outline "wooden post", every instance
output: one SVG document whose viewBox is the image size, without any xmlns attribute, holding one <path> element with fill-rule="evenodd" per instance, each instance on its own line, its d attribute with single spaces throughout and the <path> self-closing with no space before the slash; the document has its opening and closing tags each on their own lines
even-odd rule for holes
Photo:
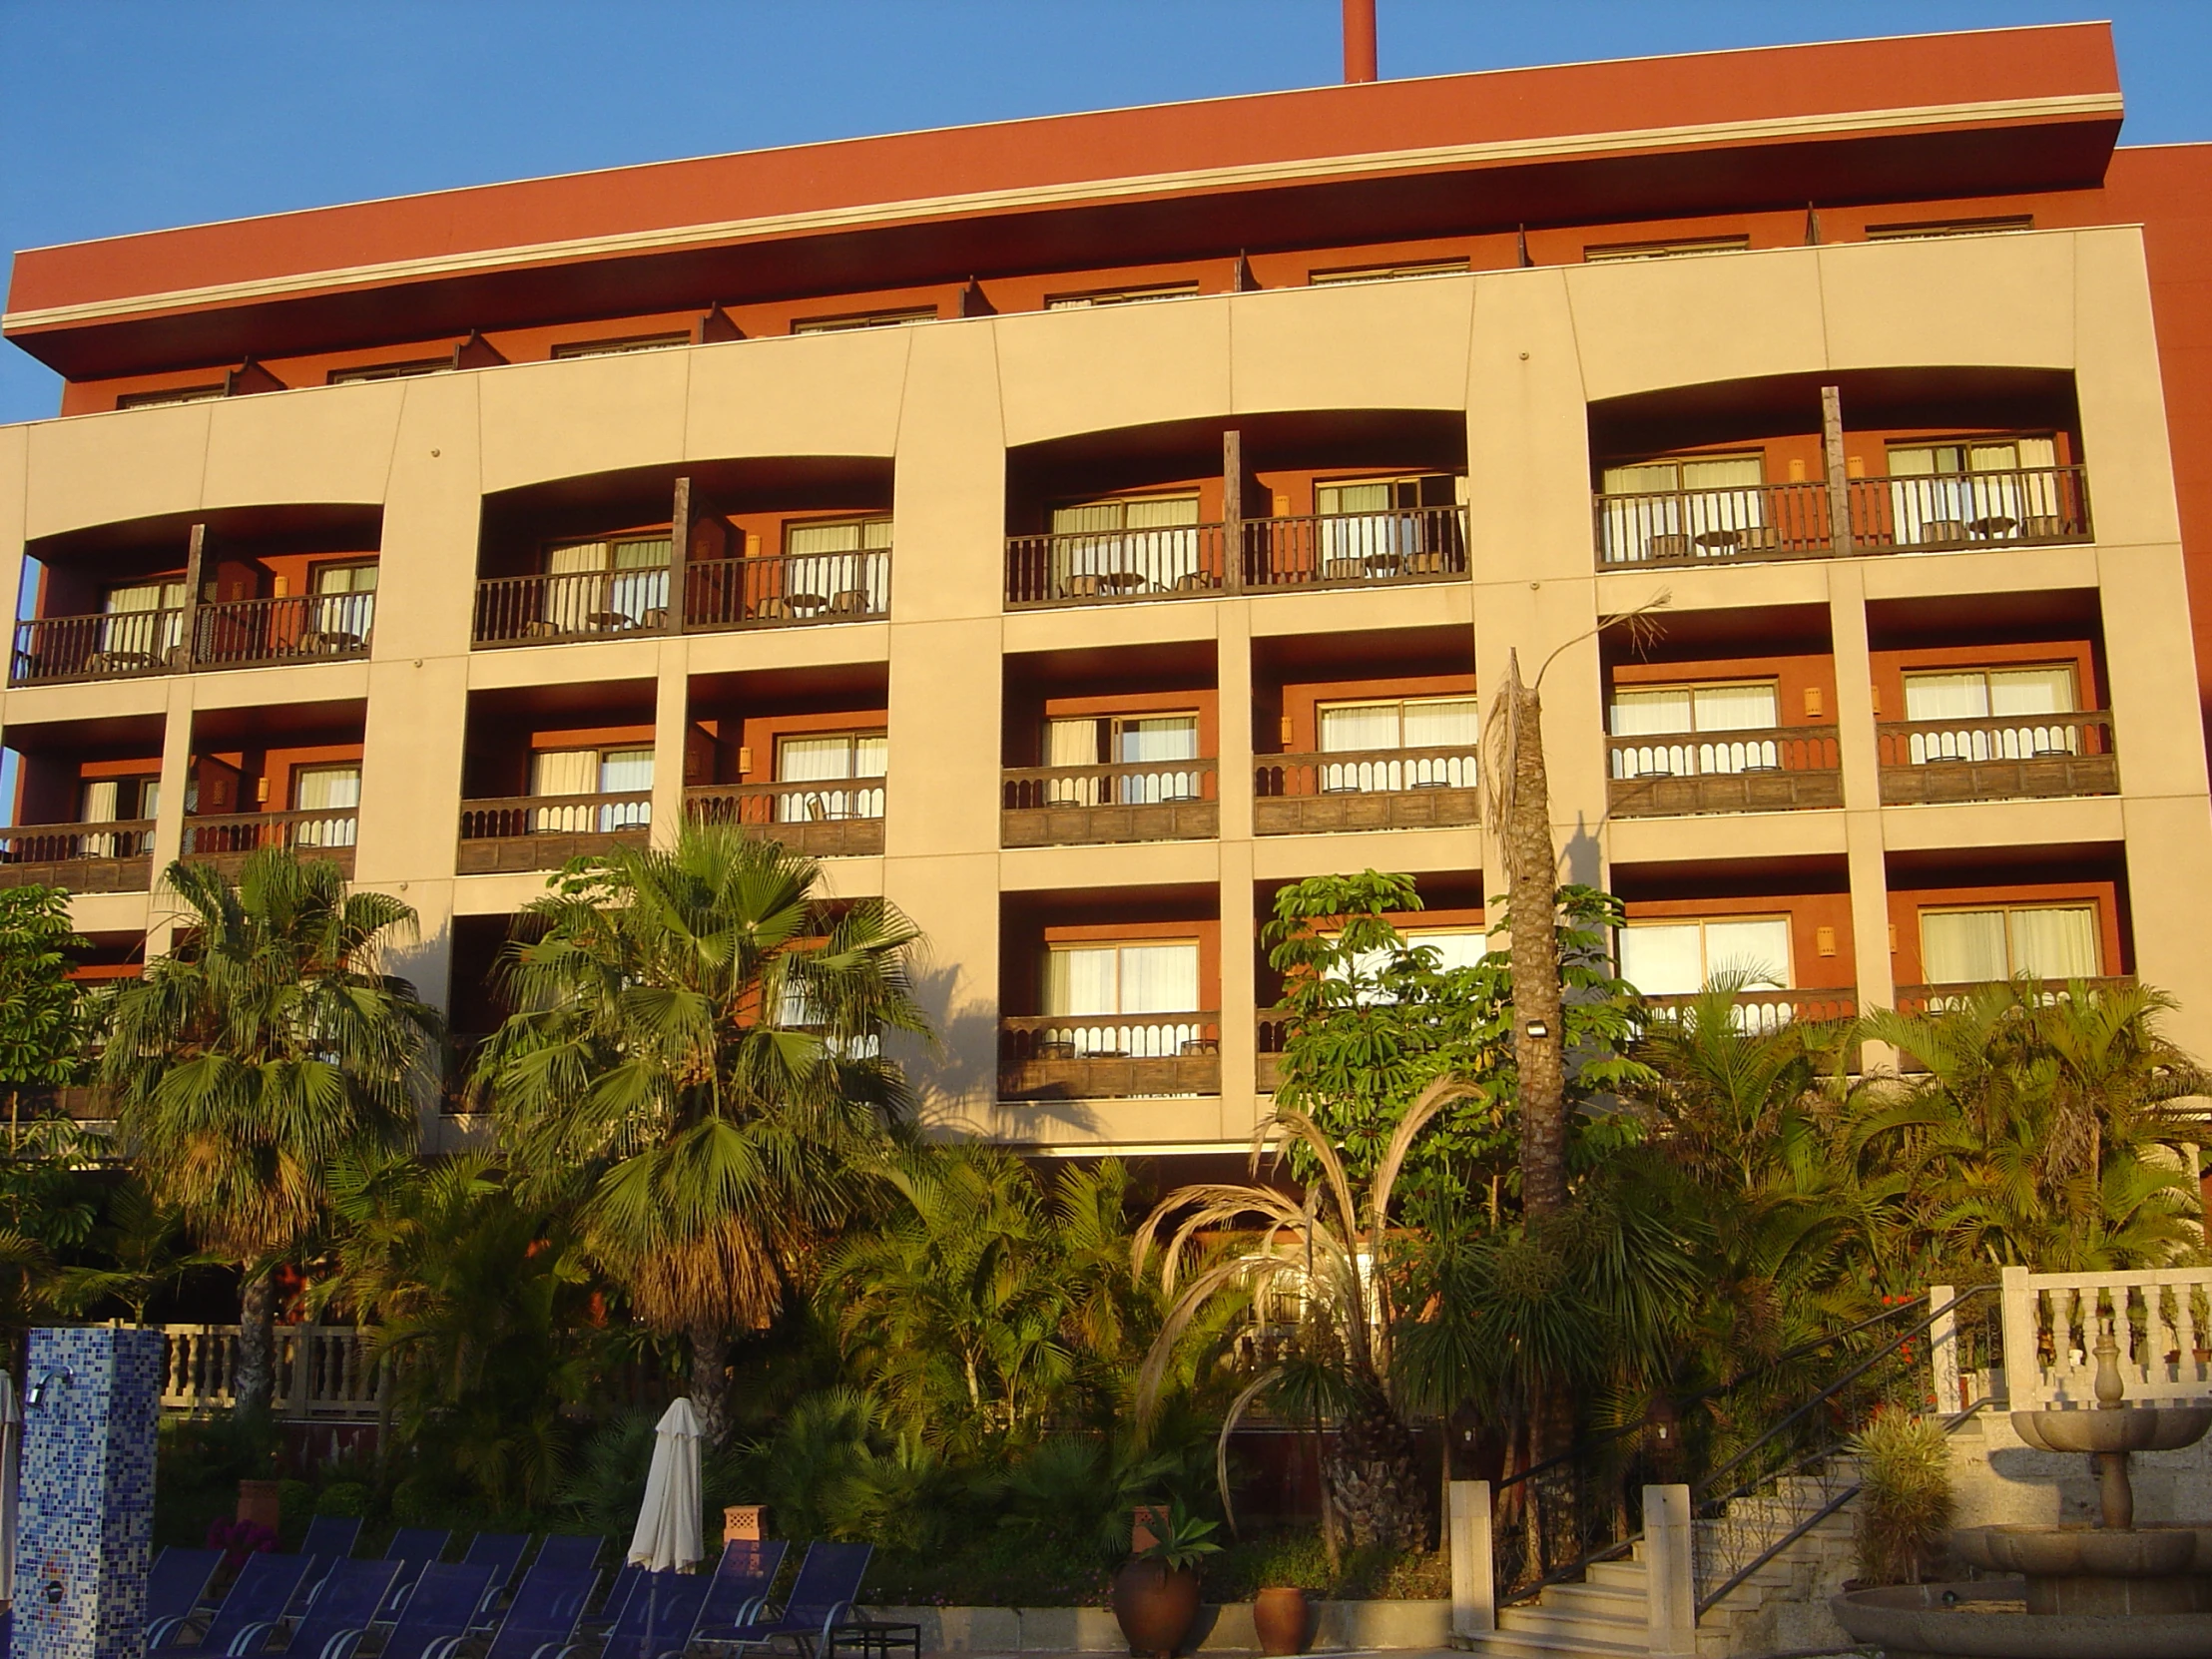
<svg viewBox="0 0 2212 1659">
<path fill-rule="evenodd" d="M 1696 1595 L 1688 1485 L 1681 1484 L 1647 1485 L 1643 1488 L 1648 1598 L 1648 1651 L 1654 1655 L 1687 1656 L 1696 1654 Z"/>
<path fill-rule="evenodd" d="M 2006 1393 L 2011 1409 L 2039 1409 L 2046 1403 L 2039 1374 L 2036 1298 L 2030 1284 L 2030 1270 L 2024 1267 L 2007 1267 L 2000 1269 L 2000 1297 Z M 2062 1360 L 2064 1344 L 2062 1336 L 2059 1343 Z"/>
<path fill-rule="evenodd" d="M 207 529 L 206 523 L 196 523 L 191 528 L 189 546 L 184 611 L 181 621 L 184 667 L 188 669 L 197 666 L 199 651 L 198 619 L 204 582 Z"/>
<path fill-rule="evenodd" d="M 1241 429 L 1227 429 L 1223 435 L 1223 498 L 1224 588 L 1229 593 L 1242 592 L 1244 584 L 1243 498 L 1245 475 L 1241 444 Z"/>
<path fill-rule="evenodd" d="M 677 477 L 674 487 L 669 586 L 663 630 L 670 635 L 681 635 L 684 631 L 688 585 L 689 552 L 694 512 L 693 484 L 689 477 Z"/>
<path fill-rule="evenodd" d="M 1450 1481 L 1449 1529 L 1452 1613 L 1451 1632 L 1456 1638 L 1489 1634 L 1496 1630 L 1490 1482 L 1481 1480 L 1454 1480 Z"/>
<path fill-rule="evenodd" d="M 1852 522 L 1844 445 L 1839 386 L 1821 387 L 1824 456 L 1831 520 L 1832 552 L 1837 557 L 1849 556 L 1853 550 Z"/>
<path fill-rule="evenodd" d="M 1932 1381 L 1936 1411 L 1947 1417 L 1965 1407 L 1961 1392 L 1955 1315 L 1950 1312 L 1936 1312 L 1946 1308 L 1955 1298 L 1954 1288 L 1945 1284 L 1930 1287 L 1928 1298 L 1932 1313 L 1936 1315 L 1929 1333 Z"/>
</svg>

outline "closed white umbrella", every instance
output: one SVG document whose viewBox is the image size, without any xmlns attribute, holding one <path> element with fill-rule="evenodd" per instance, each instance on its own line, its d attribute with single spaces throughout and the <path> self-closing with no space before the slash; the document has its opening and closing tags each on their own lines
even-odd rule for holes
<svg viewBox="0 0 2212 1659">
<path fill-rule="evenodd" d="M 701 1488 L 701 1424 L 688 1396 L 675 1399 L 657 1424 L 655 1448 L 639 1519 L 627 1556 L 628 1562 L 652 1570 L 691 1569 L 703 1559 Z"/>
<path fill-rule="evenodd" d="M 19 1490 L 22 1415 L 11 1376 L 0 1371 L 0 1603 L 12 1603 Z"/>
</svg>

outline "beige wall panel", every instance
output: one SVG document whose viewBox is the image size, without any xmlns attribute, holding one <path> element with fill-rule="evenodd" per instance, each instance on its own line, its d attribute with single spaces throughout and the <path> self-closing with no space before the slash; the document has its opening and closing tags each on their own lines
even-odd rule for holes
<svg viewBox="0 0 2212 1659">
<path fill-rule="evenodd" d="M 478 448 L 478 393 L 494 370 L 425 376 L 402 382 L 405 396 L 393 455 L 383 528 L 378 600 L 371 649 L 376 660 L 469 654 L 482 488 Z M 460 720 L 458 705 L 445 718 Z"/>
<path fill-rule="evenodd" d="M 885 623 L 845 623 L 692 634 L 689 638 L 691 671 L 694 676 L 733 671 L 885 661 L 888 655 L 890 634 Z"/>
<path fill-rule="evenodd" d="M 404 395 L 404 383 L 390 382 L 230 398 L 209 406 L 211 419 L 204 500 L 209 507 L 284 502 L 378 502 L 385 494 Z"/>
<path fill-rule="evenodd" d="M 6 615 L 11 619 L 19 615 L 22 584 L 29 439 L 29 427 L 0 425 L 0 591 L 11 603 Z M 0 687 L 5 685 L 5 676 L 0 674 Z"/>
<path fill-rule="evenodd" d="M 464 733 L 465 675 L 461 660 L 447 657 L 423 660 L 382 660 L 373 664 L 363 751 L 356 871 L 362 881 L 379 882 L 452 877 L 455 863 Z"/>
<path fill-rule="evenodd" d="M 1005 891 L 1075 891 L 1082 888 L 1110 892 L 1129 888 L 1177 884 L 1214 886 L 1220 878 L 1221 856 L 1218 842 L 1210 839 L 1119 844 L 1008 848 L 1001 854 L 1000 877 Z"/>
<path fill-rule="evenodd" d="M 2096 551 L 2089 547 L 2019 548 L 2002 552 L 1872 556 L 1859 561 L 1868 599 L 1873 600 L 2092 588 L 2099 578 Z"/>
<path fill-rule="evenodd" d="M 73 923 L 80 932 L 134 934 L 146 932 L 155 900 L 149 893 L 71 893 L 70 912 Z M 166 912 L 175 902 L 165 897 L 160 903 Z"/>
<path fill-rule="evenodd" d="M 1575 266 L 1562 270 L 1589 397 L 1592 401 L 1649 389 L 1815 369 L 1824 365 L 1820 268 L 1813 250 L 1774 251 Z"/>
<path fill-rule="evenodd" d="M 2094 530 L 2101 545 L 2177 541 L 2180 535 L 2159 358 L 2140 229 L 2130 227 L 2074 234 L 2077 283 L 2077 379 Z"/>
<path fill-rule="evenodd" d="M 2131 547 L 2102 549 L 2102 614 L 2106 639 L 2106 661 L 2122 787 L 2131 796 L 2187 796 L 2203 803 L 2207 788 L 2206 761 L 2190 615 L 2178 548 Z M 2190 858 L 2212 855 L 2212 843 L 2189 848 Z"/>
<path fill-rule="evenodd" d="M 998 843 L 1000 762 L 999 704 L 1001 681 L 996 624 L 988 622 L 894 625 L 890 660 L 887 738 L 886 853 L 892 857 L 954 853 L 995 854 Z"/>
<path fill-rule="evenodd" d="M 1355 873 L 1370 868 L 1414 874 L 1470 870 L 1479 867 L 1483 838 L 1477 828 L 1387 830 L 1357 833 L 1259 836 L 1251 843 L 1255 877 L 1267 881 L 1292 881 L 1323 873 Z"/>
<path fill-rule="evenodd" d="M 1748 562 L 1723 568 L 1651 569 L 1618 566 L 1597 579 L 1595 599 L 1600 614 L 1620 615 L 1649 604 L 1662 595 L 1667 596 L 1666 612 L 1761 608 L 1786 605 L 1825 606 L 1828 600 L 1829 560 L 1764 563 Z"/>
<path fill-rule="evenodd" d="M 939 1042 L 935 1052 L 904 1052 L 923 1124 L 977 1119 L 995 1095 L 998 1042 L 998 919 L 994 855 L 978 854 L 883 859 L 883 896 L 922 928 L 925 944 L 916 967 L 916 996 L 935 1024 Z"/>
<path fill-rule="evenodd" d="M 684 454 L 687 380 L 691 355 L 689 349 L 669 349 L 579 360 L 517 365 L 481 371 L 483 487 L 486 494 L 544 480 L 678 461 Z"/>
<path fill-rule="evenodd" d="M 1669 819 L 1613 819 L 1606 838 L 1611 863 L 1655 863 L 1723 857 L 1744 859 L 1839 854 L 1847 847 L 1843 813 L 1835 811 L 1802 811 L 1752 814 L 1707 815 Z"/>
<path fill-rule="evenodd" d="M 1591 598 L 1594 582 L 1588 579 L 1496 585 L 1480 598 L 1475 625 L 1478 681 L 1484 692 L 1484 714 L 1504 683 L 1509 654 L 1517 651 L 1524 683 L 1542 674 L 1541 691 L 1549 803 L 1563 879 L 1596 883 L 1602 879 L 1601 835 L 1606 820 L 1606 752 L 1596 735 L 1604 729 L 1597 640 L 1592 632 Z"/>
<path fill-rule="evenodd" d="M 1320 632 L 1330 633 L 1471 623 L 1474 609 L 1473 588 L 1465 581 L 1383 586 L 1365 589 L 1273 594 L 1248 599 L 1254 636 L 1278 636 Z"/>
<path fill-rule="evenodd" d="M 200 709 L 279 707 L 363 699 L 368 693 L 370 684 L 369 664 L 359 661 L 326 664 L 283 666 L 226 672 L 203 672 L 190 676 L 194 705 Z"/>
<path fill-rule="evenodd" d="M 137 715 L 159 716 L 168 706 L 172 676 L 151 676 L 131 679 L 28 687 L 5 693 L 5 706 L 10 724 L 25 725 L 58 720 L 103 719 Z"/>
<path fill-rule="evenodd" d="M 84 526 L 196 510 L 201 507 L 212 405 L 202 403 L 95 415 L 39 423 L 30 427 L 26 535 L 35 538 Z"/>
<path fill-rule="evenodd" d="M 999 617 L 1004 606 L 1005 464 L 993 331 L 979 326 L 897 329 L 910 340 L 910 361 L 901 412 L 895 478 L 891 607 L 893 622 Z"/>
<path fill-rule="evenodd" d="M 449 1013 L 452 1004 L 453 910 L 454 883 L 449 879 L 359 881 L 356 885 L 385 892 L 416 911 L 417 923 L 415 938 L 401 938 L 384 953 L 384 969 L 410 981 L 423 998 Z M 434 1089 L 421 1103 L 426 1117 L 435 1116 L 442 1108 Z"/>
<path fill-rule="evenodd" d="M 884 858 L 869 856 L 827 858 L 821 862 L 821 890 L 826 897 L 833 899 L 882 896 L 884 891 Z"/>
<path fill-rule="evenodd" d="M 452 879 L 452 913 L 459 915 L 495 915 L 515 913 L 532 900 L 545 895 L 551 870 L 463 876 Z"/>
<path fill-rule="evenodd" d="M 1004 649 L 1011 654 L 1091 649 L 1136 644 L 1215 641 L 1220 635 L 1225 608 L 1238 604 L 1236 600 L 1191 600 L 1074 606 L 1007 612 L 1003 625 Z"/>
<path fill-rule="evenodd" d="M 1302 409 L 1377 408 L 1453 409 L 1463 407 L 1466 356 L 1476 283 L 1472 276 L 1443 276 L 1273 290 L 1234 296 L 1232 307 L 1234 406 L 1239 412 Z"/>
<path fill-rule="evenodd" d="M 1885 846 L 1894 851 L 2046 845 L 2070 848 L 2088 843 L 2121 841 L 2126 830 L 2122 804 L 2116 797 L 2090 799 L 1977 803 L 1888 809 L 1882 816 Z"/>
<path fill-rule="evenodd" d="M 2205 1010 L 2212 1007 L 2212 885 L 2201 879 L 2176 879 L 2178 870 L 2202 870 L 2212 832 L 2203 799 L 2126 802 L 2126 853 L 2136 973 L 2142 981 L 2176 995 L 2182 1006 L 2182 1016 L 2167 1021 L 2167 1030 L 2201 1060 L 2212 1061 L 2212 1033 L 2206 1029 Z"/>
<path fill-rule="evenodd" d="M 988 324 L 996 339 L 1006 445 L 1010 447 L 1068 434 L 1220 414 L 1230 407 L 1230 300 L 1209 298 L 1090 309 L 1010 315 Z"/>
<path fill-rule="evenodd" d="M 471 689 L 650 681 L 657 675 L 663 638 L 651 635 L 600 641 L 469 652 L 466 681 Z"/>
<path fill-rule="evenodd" d="M 1937 365 L 2072 366 L 2075 356 L 2072 235 L 2056 232 L 1892 243 L 1836 245 L 1819 250 L 1829 360 L 1837 368 Z M 1843 413 L 1848 427 L 1853 417 L 1848 403 Z"/>
<path fill-rule="evenodd" d="M 1229 1142 L 1241 1150 L 1250 1141 L 1247 1124 L 1225 1134 L 1223 1103 L 1218 1097 L 1167 1100 L 1105 1100 L 999 1104 L 987 1120 L 993 1137 L 1017 1144 L 1058 1148 L 1115 1145 L 1219 1147 Z"/>
<path fill-rule="evenodd" d="M 791 455 L 889 455 L 894 451 L 910 329 L 894 327 L 838 333 L 732 341 L 668 354 L 690 358 L 684 453 L 690 459 Z"/>
<path fill-rule="evenodd" d="M 1476 584 L 1591 576 L 1594 565 L 1586 409 L 1575 333 L 1562 273 L 1544 270 L 1485 276 L 1479 280 L 1466 391 L 1471 570 Z M 1515 639 L 1525 654 L 1533 639 Z"/>
</svg>

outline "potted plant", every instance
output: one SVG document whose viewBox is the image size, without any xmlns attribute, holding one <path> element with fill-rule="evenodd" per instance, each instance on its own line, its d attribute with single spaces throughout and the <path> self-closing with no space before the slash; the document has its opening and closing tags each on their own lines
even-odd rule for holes
<svg viewBox="0 0 2212 1659">
<path fill-rule="evenodd" d="M 1872 1586 L 1922 1582 L 1925 1569 L 1942 1556 L 1953 1502 L 1947 1439 L 1938 1420 L 1889 1409 L 1878 1414 L 1856 1439 L 1853 1448 L 1863 1465 L 1863 1492 L 1855 1540 L 1860 1584 Z"/>
<path fill-rule="evenodd" d="M 1200 1604 L 1200 1578 L 1195 1564 L 1221 1547 L 1210 1539 L 1217 1523 L 1192 1516 L 1178 1500 L 1163 1513 L 1156 1509 L 1146 1518 L 1153 1542 L 1133 1555 L 1116 1573 L 1112 1590 L 1113 1611 L 1132 1651 L 1159 1659 L 1172 1659 L 1196 1622 Z"/>
<path fill-rule="evenodd" d="M 1303 1651 L 1310 1626 L 1310 1606 L 1306 1591 L 1297 1585 L 1270 1585 L 1260 1589 L 1254 1599 L 1254 1621 L 1263 1654 L 1272 1659 L 1286 1659 Z"/>
</svg>

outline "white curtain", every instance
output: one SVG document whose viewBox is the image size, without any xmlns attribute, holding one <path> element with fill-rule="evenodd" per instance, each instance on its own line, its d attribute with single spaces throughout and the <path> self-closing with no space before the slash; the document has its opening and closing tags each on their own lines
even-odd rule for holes
<svg viewBox="0 0 2212 1659">
<path fill-rule="evenodd" d="M 2009 976 L 2005 914 L 2000 909 L 1969 911 L 1935 911 L 1922 913 L 1923 971 L 1929 984 L 1962 984 L 2004 980 Z"/>
<path fill-rule="evenodd" d="M 1171 591 L 1194 584 L 1199 568 L 1198 501 L 1195 496 L 1136 499 L 1127 503 L 1125 519 L 1129 550 L 1137 557 L 1137 568 L 1160 591 Z"/>
<path fill-rule="evenodd" d="M 1752 981 L 1786 987 L 1791 984 L 1790 928 L 1787 918 L 1709 920 L 1704 923 L 1704 978 L 1707 983 L 1723 971 L 1747 975 Z"/>
<path fill-rule="evenodd" d="M 1394 750 L 1403 746 L 1400 705 L 1392 703 L 1342 706 L 1322 709 L 1320 724 L 1321 750 L 1326 753 L 1378 750 Z"/>
<path fill-rule="evenodd" d="M 305 846 L 347 846 L 355 844 L 357 826 L 355 811 L 359 804 L 360 773 L 357 766 L 307 768 L 294 775 L 294 806 L 297 811 L 332 814 L 329 818 L 304 820 L 294 826 L 293 843 Z"/>
<path fill-rule="evenodd" d="M 2073 669 L 2067 664 L 1993 671 L 1987 675 L 1989 715 L 2000 718 L 2075 712 L 2076 700 Z"/>
<path fill-rule="evenodd" d="M 1620 976 L 1646 995 L 1689 994 L 1702 988 L 1704 973 L 1699 923 L 1693 921 L 1676 923 L 1633 923 L 1619 931 Z"/>
<path fill-rule="evenodd" d="M 1914 722 L 1983 719 L 1989 714 L 1987 679 L 1979 672 L 1912 675 L 1906 678 L 1907 720 Z"/>
<path fill-rule="evenodd" d="M 114 823 L 120 819 L 120 786 L 118 780 L 97 780 L 86 783 L 83 790 L 82 821 L 88 823 Z M 120 855 L 122 836 L 110 833 L 96 833 L 82 837 L 82 854 L 88 857 L 111 857 Z"/>
<path fill-rule="evenodd" d="M 1198 722 L 1196 716 L 1161 716 L 1121 720 L 1116 733 L 1117 763 L 1149 767 L 1198 759 Z M 1198 799 L 1202 794 L 1201 776 L 1197 771 L 1169 766 L 1165 769 L 1123 776 L 1120 781 L 1122 802 L 1129 804 Z"/>
<path fill-rule="evenodd" d="M 1653 462 L 1607 468 L 1602 472 L 1604 556 L 1607 562 L 1636 561 L 1650 556 L 1650 541 L 1657 536 L 1680 536 L 1686 541 L 1685 551 L 1726 553 L 1739 543 L 1725 538 L 1702 544 L 1696 539 L 1705 532 L 1741 532 L 1764 524 L 1764 458 L 1755 455 Z"/>
<path fill-rule="evenodd" d="M 783 739 L 777 750 L 777 776 L 779 783 L 805 783 L 884 777 L 888 742 L 883 735 L 839 734 L 830 736 Z M 883 792 L 879 787 L 815 791 L 783 795 L 778 798 L 778 819 L 783 822 L 804 822 L 813 820 L 881 817 Z"/>
<path fill-rule="evenodd" d="M 833 614 L 882 614 L 887 608 L 887 564 L 884 553 L 890 546 L 892 525 L 888 517 L 824 524 L 793 524 L 786 533 L 786 552 L 791 556 L 784 575 L 786 595 L 812 595 Z"/>
<path fill-rule="evenodd" d="M 1437 952 L 1441 971 L 1477 966 L 1488 950 L 1490 941 L 1482 928 L 1418 930 L 1408 935 L 1409 943 L 1430 948 Z"/>
<path fill-rule="evenodd" d="M 1773 732 L 1778 725 L 1778 696 L 1774 684 L 1695 687 L 1693 694 L 1696 727 L 1700 735 L 1733 732 Z M 1772 770 L 1779 766 L 1779 749 L 1772 736 L 1701 742 L 1698 747 L 1698 770 L 1704 775 L 1733 774 L 1755 769 Z"/>
<path fill-rule="evenodd" d="M 1047 951 L 1043 1009 L 1047 1015 L 1092 1016 L 1118 1013 L 1118 946 L 1057 948 Z"/>
<path fill-rule="evenodd" d="M 597 750 L 543 751 L 533 754 L 530 794 L 543 797 L 567 797 L 593 794 L 599 787 L 600 756 Z M 580 831 L 591 829 L 596 821 L 595 809 L 583 804 L 534 810 L 531 830 L 538 833 Z"/>
<path fill-rule="evenodd" d="M 2096 916 L 2093 905 L 2017 909 L 2009 912 L 2012 971 L 2031 974 L 2047 982 L 2096 977 L 2100 971 Z"/>
<path fill-rule="evenodd" d="M 1455 746 L 1473 747 L 1478 741 L 1477 705 L 1473 698 L 1460 699 L 1428 699 L 1408 701 L 1403 708 L 1403 746 L 1409 749 Z"/>
<path fill-rule="evenodd" d="M 1198 1008 L 1198 944 L 1189 941 L 1054 948 L 1047 952 L 1045 992 L 1046 1014 L 1126 1016 L 1193 1013 Z M 1054 1034 L 1071 1043 L 1076 1054 L 1111 1053 L 1160 1057 L 1178 1055 L 1183 1043 L 1201 1035 L 1194 1020 L 1136 1020 L 1116 1026 L 1079 1026 Z"/>
<path fill-rule="evenodd" d="M 1044 728 L 1044 765 L 1056 768 L 1088 768 L 1100 765 L 1100 721 L 1091 717 L 1048 719 Z M 1109 780 L 1094 776 L 1052 779 L 1046 785 L 1048 802 L 1053 805 L 1098 806 L 1110 798 Z"/>
<path fill-rule="evenodd" d="M 314 632 L 328 636 L 346 636 L 357 642 L 367 639 L 372 626 L 378 570 L 376 564 L 326 565 L 317 566 L 313 573 L 313 604 L 309 625 Z"/>
<path fill-rule="evenodd" d="M 1323 576 L 1395 575 L 1403 558 L 1418 549 L 1418 520 L 1412 515 L 1395 512 L 1393 481 L 1318 486 L 1316 503 L 1323 518 L 1321 544 Z"/>
<path fill-rule="evenodd" d="M 1687 687 L 1614 693 L 1611 712 L 1611 732 L 1617 738 L 1667 737 L 1690 734 L 1695 728 L 1693 695 Z M 1619 778 L 1690 775 L 1694 768 L 1694 745 L 1680 743 L 1654 743 L 1610 748 L 1612 776 Z"/>
<path fill-rule="evenodd" d="M 2041 755 L 2077 752 L 2079 732 L 2067 722 L 2036 723 L 2033 717 L 2073 712 L 2076 700 L 2072 667 L 2065 665 L 2044 665 L 2031 668 L 1908 676 L 1906 683 L 1908 720 L 1924 723 L 1959 722 L 1962 730 L 1912 733 L 1911 759 L 1915 765 L 1936 760 L 2029 759 Z M 1971 724 L 1990 719 L 2022 719 L 2022 725 L 1991 731 Z"/>
<path fill-rule="evenodd" d="M 1074 578 L 1083 577 L 1086 591 L 1137 592 L 1174 589 L 1184 577 L 1194 577 L 1198 569 L 1198 497 L 1194 495 L 1112 500 L 1057 508 L 1052 514 L 1055 591 L 1066 595 Z"/>
<path fill-rule="evenodd" d="M 101 649 L 104 653 L 162 661 L 181 644 L 186 586 L 181 582 L 163 582 L 112 588 L 103 597 L 103 611 L 108 619 L 102 624 Z"/>
</svg>

